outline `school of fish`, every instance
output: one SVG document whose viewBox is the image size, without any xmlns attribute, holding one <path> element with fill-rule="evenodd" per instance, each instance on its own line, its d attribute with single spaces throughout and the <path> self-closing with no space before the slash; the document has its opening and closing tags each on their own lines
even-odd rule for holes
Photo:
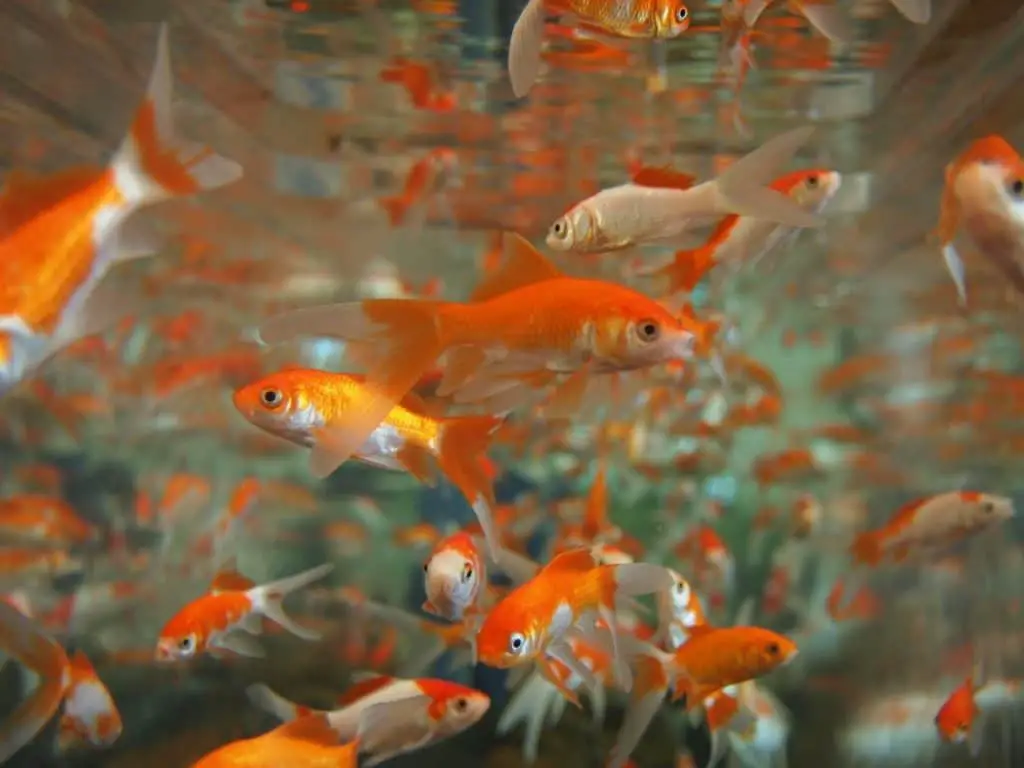
<svg viewBox="0 0 1024 768">
<path fill-rule="evenodd" d="M 799 124 L 776 132 L 704 179 L 629 151 L 616 185 L 579 184 L 567 208 L 547 211 L 540 231 L 516 227 L 514 214 L 489 233 L 465 296 L 449 291 L 439 259 L 424 256 L 415 281 L 378 256 L 360 253 L 361 278 L 349 280 L 347 256 L 306 284 L 258 261 L 218 259 L 204 234 L 248 184 L 250 150 L 186 141 L 177 129 L 170 24 L 160 23 L 149 82 L 121 143 L 107 147 L 108 163 L 39 173 L 10 169 L 0 192 L 0 434 L 17 449 L 0 453 L 0 673 L 17 682 L 0 729 L 0 762 L 77 754 L 149 756 L 132 732 L 143 720 L 121 697 L 120 668 L 141 668 L 175 692 L 212 675 L 268 727 L 184 738 L 182 764 L 205 768 L 367 768 L 485 728 L 500 741 L 521 730 L 521 764 L 536 762 L 571 705 L 593 721 L 577 750 L 607 768 L 642 766 L 669 723 L 707 730 L 708 752 L 698 764 L 690 738 L 673 736 L 673 764 L 765 768 L 827 764 L 820 757 L 792 759 L 791 738 L 831 728 L 835 765 L 993 764 L 993 728 L 1024 709 L 1021 630 L 963 631 L 953 616 L 975 616 L 990 583 L 1024 576 L 1024 548 L 1014 542 L 1012 488 L 977 486 L 953 468 L 983 450 L 1013 452 L 1024 383 L 982 354 L 966 332 L 935 337 L 914 324 L 892 325 L 881 349 L 855 353 L 811 382 L 818 395 L 883 421 L 909 461 L 853 420 L 784 422 L 781 414 L 798 408 L 780 381 L 804 376 L 770 368 L 748 353 L 728 284 L 771 279 L 793 245 L 820 236 L 848 179 L 827 164 L 798 167 L 821 129 Z M 992 267 L 1009 293 L 1024 297 L 1024 159 L 1005 137 L 981 135 L 948 159 L 925 247 L 951 277 L 945 301 L 965 314 L 984 309 L 989 294 L 973 295 L 966 265 Z M 522 105 L 562 69 L 583 77 L 632 62 L 622 45 L 685 51 L 699 3 L 676 0 L 527 0 L 510 34 L 504 84 Z M 715 31 L 734 104 L 727 120 L 744 136 L 739 97 L 765 25 L 781 17 L 838 47 L 857 39 L 856 4 L 829 0 L 723 0 Z M 117 485 L 114 471 L 95 509 L 75 504 L 67 467 L 44 450 L 53 439 L 85 446 L 99 423 L 126 461 L 145 450 L 143 422 L 160 444 L 215 429 L 231 441 Z M 389 233 L 411 230 L 471 169 L 458 147 L 433 149 L 411 167 L 396 192 L 368 201 Z M 393 52 L 378 75 L 380 86 L 402 88 L 415 114 L 457 113 L 465 95 L 431 62 Z M 977 396 L 967 405 L 887 398 L 882 387 L 949 369 Z M 443 496 L 447 520 L 411 518 L 400 496 L 421 488 Z M 174 281 L 215 297 L 207 307 L 167 309 L 160 287 Z M 931 22 L 933 0 L 890 0 L 902 28 Z M 708 489 L 727 472 L 753 489 L 751 511 Z M 233 328 L 228 310 L 240 285 L 259 309 L 257 323 Z M 248 24 L 311 11 L 308 2 L 245 11 Z M 415 608 L 392 586 L 407 560 L 417 564 Z M 821 328 L 784 333 L 782 348 L 821 345 Z M 772 435 L 733 467 L 741 431 Z M 417 1 L 414 12 L 451 23 L 452 3 Z M 338 221 L 334 249 L 361 249 L 360 231 Z M 1021 614 L 1020 591 L 999 597 L 995 618 Z M 500 696 L 466 668 L 503 670 Z M 115 275 L 144 272 L 137 296 L 119 289 Z M 506 479 L 543 466 L 521 492 L 506 493 Z M 958 437 L 980 421 L 988 437 L 976 448 Z M 610 741 L 599 739 L 610 708 L 622 711 Z M 897 678 L 912 662 L 929 668 L 913 685 Z M 217 465 L 231 451 L 243 473 L 218 474 Z M 950 471 L 916 472 L 915 452 Z M 654 488 L 657 519 L 638 518 Z M 118 418 L 112 403 L 135 405 L 132 419 Z M 215 351 L 197 342 L 224 336 L 233 340 Z M 836 699 L 843 705 L 839 726 L 825 714 Z M 380 27 L 382 10 L 369 1 L 363 10 Z M 544 196 L 524 171 L 524 195 Z M 866 490 L 893 490 L 882 506 Z M 855 640 L 870 649 L 847 664 Z M 93 374 L 104 388 L 78 389 Z M 533 149 L 538 167 L 556 157 Z"/>
</svg>

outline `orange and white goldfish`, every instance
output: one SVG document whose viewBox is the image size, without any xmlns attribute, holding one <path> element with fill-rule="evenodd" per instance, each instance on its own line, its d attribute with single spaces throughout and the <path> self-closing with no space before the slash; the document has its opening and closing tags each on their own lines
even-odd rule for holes
<svg viewBox="0 0 1024 768">
<path fill-rule="evenodd" d="M 194 763 L 192 768 L 273 768 L 284 765 L 300 768 L 357 768 L 359 744 L 356 740 L 340 745 L 338 735 L 322 715 L 307 715 L 257 737 L 235 741 L 218 748 Z"/>
<path fill-rule="evenodd" d="M 668 292 L 692 291 L 704 276 L 719 264 L 730 264 L 733 272 L 746 265 L 753 265 L 777 248 L 790 236 L 796 233 L 792 227 L 747 216 L 730 215 L 722 218 L 706 243 L 695 249 L 677 251 L 672 261 L 661 267 L 639 270 L 637 274 L 664 275 L 669 278 Z M 770 188 L 789 197 L 800 207 L 810 213 L 820 213 L 841 186 L 841 176 L 838 172 L 821 169 L 811 169 L 790 173 L 772 182 Z"/>
<path fill-rule="evenodd" d="M 639 369 L 674 360 L 691 360 L 694 349 L 708 345 L 718 325 L 697 323 L 691 316 L 676 316 L 659 303 L 628 288 L 608 282 L 567 277 L 519 235 L 505 233 L 506 263 L 486 278 L 467 303 L 420 300 L 373 300 L 300 309 L 266 320 L 258 330 L 264 343 L 281 343 L 305 336 L 342 338 L 367 369 L 366 382 L 373 395 L 345 426 L 345 436 L 331 430 L 333 467 L 357 451 L 399 401 L 442 354 L 446 354 L 445 378 L 437 394 L 451 395 L 473 379 L 477 388 L 475 402 L 513 390 L 529 390 L 530 375 L 570 377 L 560 385 L 577 399 L 584 394 L 589 375 Z M 330 468 L 326 462 L 319 469 L 325 474 Z"/>
<path fill-rule="evenodd" d="M 512 590 L 487 614 L 476 638 L 477 660 L 489 666 L 506 669 L 524 664 L 542 655 L 553 656 L 587 681 L 593 676 L 579 664 L 566 640 L 567 633 L 581 622 L 601 620 L 609 627 L 615 627 L 616 602 L 626 598 L 655 593 L 670 587 L 673 582 L 667 568 L 646 563 L 634 563 L 618 565 L 599 565 L 591 550 L 581 548 L 559 554 L 540 570 L 534 578 Z M 627 691 L 631 686 L 629 671 L 622 662 L 617 649 L 617 633 L 612 631 L 611 636 L 616 665 L 616 678 Z"/>
<path fill-rule="evenodd" d="M 961 306 L 967 302 L 965 267 L 954 241 L 958 232 L 965 231 L 984 257 L 995 265 L 1018 293 L 1024 294 L 1024 159 L 1002 136 L 992 135 L 976 141 L 946 167 L 940 217 L 937 232 L 946 266 L 955 284 Z"/>
<path fill-rule="evenodd" d="M 461 621 L 465 614 L 479 609 L 483 594 L 488 584 L 485 562 L 473 537 L 466 532 L 460 531 L 439 541 L 424 564 L 424 583 L 426 599 L 422 607 L 424 611 L 454 621 Z"/>
<path fill-rule="evenodd" d="M 60 718 L 58 741 L 61 751 L 72 748 L 84 742 L 96 747 L 111 746 L 122 733 L 122 720 L 112 697 L 90 662 L 81 651 L 76 651 L 69 659 L 67 690 L 64 699 L 64 708 Z"/>
<path fill-rule="evenodd" d="M 915 554 L 932 554 L 937 550 L 951 545 L 964 538 L 1001 524 L 1012 517 L 1015 512 L 1012 501 L 1008 498 L 972 491 L 956 491 L 915 500 L 898 509 L 883 527 L 858 534 L 850 549 L 854 563 L 871 566 L 883 563 L 902 563 Z"/>
<path fill-rule="evenodd" d="M 666 647 L 671 650 L 677 649 L 689 639 L 689 629 L 706 624 L 707 620 L 699 597 L 688 581 L 671 568 L 669 572 L 673 580 L 673 585 L 658 593 L 657 600 L 659 626 L 654 638 L 655 644 Z"/>
<path fill-rule="evenodd" d="M 453 682 L 436 679 L 403 680 L 382 675 L 372 675 L 349 688 L 337 701 L 339 708 L 328 712 L 324 712 L 297 705 L 283 698 L 264 685 L 252 685 L 247 690 L 247 695 L 256 706 L 283 720 L 292 720 L 313 714 L 322 715 L 340 739 L 360 738 L 360 751 L 372 755 L 361 763 L 367 768 L 396 756 L 420 749 L 456 735 L 478 722 L 489 709 L 491 699 L 482 692 Z M 373 740 L 368 739 L 364 731 L 368 715 L 379 712 L 393 727 L 377 734 Z"/>
<path fill-rule="evenodd" d="M 501 420 L 490 416 L 451 418 L 439 418 L 428 415 L 428 407 L 416 396 L 408 392 L 354 452 L 355 458 L 370 465 L 395 470 L 405 470 L 421 481 L 431 482 L 435 460 L 448 478 L 461 490 L 479 519 L 489 547 L 495 552 L 500 540 L 492 517 L 495 504 L 491 482 L 485 475 L 480 460 Z M 375 399 L 363 376 L 293 368 L 279 371 L 241 388 L 234 393 L 234 406 L 252 424 L 270 433 L 298 444 L 311 447 L 310 466 L 314 474 L 322 477 L 329 474 L 349 457 L 345 453 L 350 419 L 364 412 Z M 336 443 L 338 436 L 346 445 L 340 450 Z"/>
<path fill-rule="evenodd" d="M 677 241 L 689 230 L 717 216 L 736 214 L 794 227 L 817 227 L 823 221 L 785 195 L 767 186 L 811 136 L 814 128 L 804 127 L 781 134 L 732 164 L 717 178 L 698 184 L 692 176 L 662 168 L 640 168 L 629 183 L 605 189 L 575 205 L 551 225 L 546 236 L 546 244 L 555 251 L 581 253 L 602 253 L 643 245 Z"/>
<path fill-rule="evenodd" d="M 133 212 L 146 204 L 216 188 L 233 182 L 243 174 L 240 166 L 204 147 L 187 144 L 175 138 L 172 117 L 172 82 L 166 24 L 159 31 L 156 60 L 145 98 L 136 115 L 129 132 L 107 168 L 72 168 L 47 178 L 13 172 L 0 192 L 0 391 L 9 388 L 39 366 L 46 358 L 81 338 L 102 329 L 104 323 L 116 319 L 108 306 L 101 306 L 96 289 L 115 263 L 153 253 L 158 246 L 124 224 Z"/>
<path fill-rule="evenodd" d="M 940 736 L 944 741 L 954 743 L 967 743 L 972 756 L 976 757 L 980 754 L 985 723 L 983 713 L 976 700 L 978 694 L 985 682 L 979 664 L 974 671 L 951 693 L 937 713 L 935 719 L 935 724 Z"/>
<path fill-rule="evenodd" d="M 284 611 L 282 603 L 288 595 L 327 575 L 334 567 L 330 564 L 324 564 L 290 577 L 259 586 L 249 586 L 251 582 L 235 575 L 236 579 L 217 579 L 207 594 L 191 602 L 170 619 L 161 631 L 156 650 L 156 661 L 173 662 L 188 660 L 204 653 L 219 655 L 226 653 L 250 657 L 263 657 L 263 650 L 251 637 L 262 632 L 262 619 L 267 618 L 302 639 L 313 641 L 320 639 L 319 633 L 296 624 Z"/>
<path fill-rule="evenodd" d="M 514 95 L 519 99 L 528 93 L 539 75 L 546 19 L 551 14 L 576 19 L 581 26 L 620 37 L 643 39 L 669 39 L 679 36 L 690 27 L 690 14 L 687 5 L 679 0 L 529 0 L 513 28 L 509 47 L 508 70 Z"/>
</svg>

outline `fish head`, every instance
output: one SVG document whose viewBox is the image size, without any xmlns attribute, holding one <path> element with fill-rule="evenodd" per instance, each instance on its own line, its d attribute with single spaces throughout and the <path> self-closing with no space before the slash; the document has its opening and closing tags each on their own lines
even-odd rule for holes
<svg viewBox="0 0 1024 768">
<path fill-rule="evenodd" d="M 201 625 L 194 613 L 186 608 L 173 617 L 163 628 L 158 639 L 155 656 L 156 662 L 169 663 L 188 661 L 199 655 L 205 649 L 205 635 Z"/>
<path fill-rule="evenodd" d="M 747 669 L 755 672 L 755 675 L 764 674 L 780 666 L 790 663 L 798 655 L 798 649 L 796 643 L 784 636 L 768 630 L 759 628 L 749 628 L 749 643 L 747 647 L 748 659 Z"/>
<path fill-rule="evenodd" d="M 435 727 L 438 738 L 447 738 L 458 734 L 477 723 L 489 709 L 491 701 L 488 695 L 480 691 L 459 685 L 453 685 L 450 694 L 434 700 Z"/>
<path fill-rule="evenodd" d="M 478 560 L 452 547 L 444 547 L 435 552 L 424 564 L 424 584 L 428 603 L 441 615 L 452 620 L 460 620 L 464 612 L 476 602 L 481 586 L 480 564 Z"/>
<path fill-rule="evenodd" d="M 545 240 L 546 245 L 553 250 L 561 252 L 584 250 L 595 240 L 599 231 L 597 224 L 589 208 L 581 204 L 575 206 L 562 216 L 552 223 L 548 230 Z"/>
<path fill-rule="evenodd" d="M 821 210 L 837 193 L 842 183 L 842 178 L 839 172 L 821 168 L 803 170 L 792 173 L 780 180 L 784 186 L 784 190 L 794 202 L 806 211 L 816 212 Z"/>
<path fill-rule="evenodd" d="M 968 164 L 959 170 L 954 183 L 954 189 L 966 217 L 972 214 L 993 218 L 1016 227 L 1024 227 L 1024 162 L 1019 158 L 1000 157 L 992 159 L 982 159 Z"/>
<path fill-rule="evenodd" d="M 643 301 L 621 303 L 618 307 L 610 303 L 604 317 L 593 325 L 593 356 L 609 370 L 632 370 L 679 360 L 689 361 L 694 359 L 699 341 L 688 318 L 675 316 L 659 304 L 644 297 Z"/>
<path fill-rule="evenodd" d="M 965 503 L 959 506 L 960 518 L 958 525 L 966 530 L 976 530 L 1000 524 L 1008 520 L 1014 516 L 1015 512 L 1012 500 L 1009 498 L 990 494 L 965 492 L 964 497 Z"/>
<path fill-rule="evenodd" d="M 675 38 L 687 30 L 690 25 L 690 13 L 687 5 L 679 0 L 660 0 L 655 10 L 654 19 L 655 37 L 665 39 Z"/>
<path fill-rule="evenodd" d="M 484 619 L 476 638 L 477 661 L 491 667 L 503 669 L 525 664 L 537 657 L 543 649 L 543 637 L 534 611 L 518 600 L 515 591 L 493 607 Z"/>
<path fill-rule="evenodd" d="M 301 369 L 281 371 L 239 388 L 233 395 L 233 403 L 237 411 L 250 423 L 274 435 L 302 443 L 309 443 L 314 430 L 324 425 L 325 421 L 317 405 L 316 393 L 309 383 L 304 380 Z"/>
</svg>

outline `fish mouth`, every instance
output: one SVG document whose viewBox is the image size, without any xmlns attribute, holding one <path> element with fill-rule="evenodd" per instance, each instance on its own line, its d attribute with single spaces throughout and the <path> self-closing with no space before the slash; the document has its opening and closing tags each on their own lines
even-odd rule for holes
<svg viewBox="0 0 1024 768">
<path fill-rule="evenodd" d="M 780 666 L 787 666 L 793 662 L 799 654 L 799 648 L 794 648 L 787 656 L 783 661 Z"/>
</svg>

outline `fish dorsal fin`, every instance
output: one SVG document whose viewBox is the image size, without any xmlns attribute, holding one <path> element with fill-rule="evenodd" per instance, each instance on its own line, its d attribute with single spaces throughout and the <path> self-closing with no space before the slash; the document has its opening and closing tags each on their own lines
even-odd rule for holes
<svg viewBox="0 0 1024 768">
<path fill-rule="evenodd" d="M 700 624 L 687 628 L 688 641 L 691 641 L 699 637 L 715 631 L 716 629 L 713 625 L 706 623 L 704 624 Z M 685 643 L 684 645 L 680 647 L 685 647 Z"/>
<path fill-rule="evenodd" d="M 516 233 L 506 232 L 503 238 L 504 261 L 488 276 L 480 283 L 470 296 L 470 301 L 477 302 L 484 301 L 529 285 L 561 277 L 562 273 L 526 239 Z"/>
<path fill-rule="evenodd" d="M 327 718 L 320 714 L 303 715 L 290 722 L 284 724 L 271 732 L 274 736 L 304 741 L 326 746 L 337 746 L 340 742 L 338 733 L 331 727 Z"/>
<path fill-rule="evenodd" d="M 676 171 L 670 168 L 656 167 L 642 167 L 632 177 L 633 184 L 651 188 L 662 188 L 686 190 L 694 186 L 696 179 L 692 175 Z"/>
<path fill-rule="evenodd" d="M 905 504 L 896 511 L 890 520 L 888 525 L 897 529 L 901 529 L 911 524 L 919 509 L 932 499 L 929 498 L 921 498 Z"/>
<path fill-rule="evenodd" d="M 100 177 L 101 170 L 91 167 L 79 167 L 67 169 L 50 176 L 38 175 L 16 170 L 8 174 L 0 194 L 0 232 L 7 232 L 23 225 L 39 214 L 82 191 Z"/>
<path fill-rule="evenodd" d="M 217 572 L 211 582 L 209 590 L 211 594 L 217 594 L 235 591 L 247 591 L 256 586 L 255 582 L 239 573 L 233 558 Z"/>
<path fill-rule="evenodd" d="M 386 675 L 379 675 L 372 673 L 355 673 L 352 678 L 356 681 L 337 698 L 337 706 L 343 707 L 374 693 L 393 682 L 394 678 Z"/>
<path fill-rule="evenodd" d="M 599 563 L 590 549 L 586 548 L 576 548 L 557 554 L 541 571 L 587 571 L 597 567 Z"/>
</svg>

